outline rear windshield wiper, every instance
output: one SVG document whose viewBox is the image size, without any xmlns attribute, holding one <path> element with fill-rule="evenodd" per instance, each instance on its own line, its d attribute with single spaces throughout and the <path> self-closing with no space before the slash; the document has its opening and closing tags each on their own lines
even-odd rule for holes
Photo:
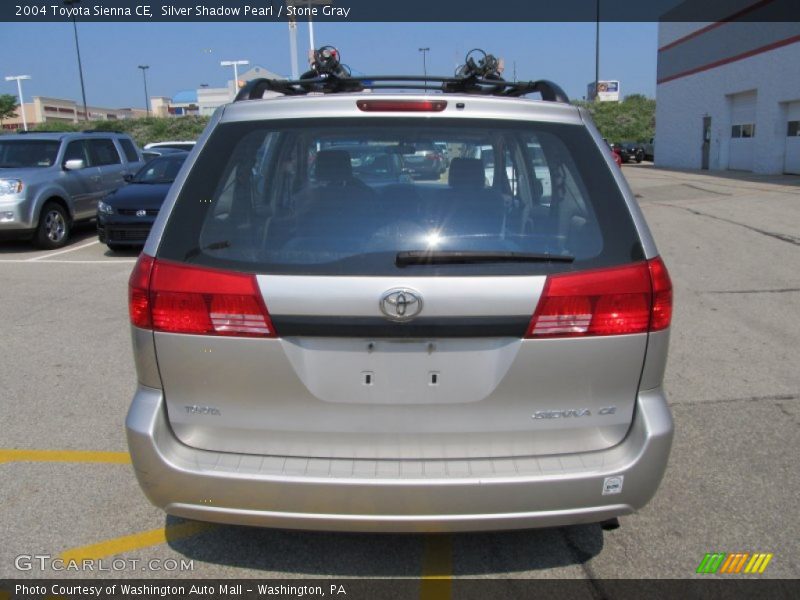
<svg viewBox="0 0 800 600">
<path fill-rule="evenodd" d="M 511 262 L 524 263 L 551 262 L 564 262 L 569 263 L 575 260 L 574 256 L 543 253 L 532 253 L 501 251 L 434 251 L 425 250 L 421 251 L 402 251 L 397 254 L 395 262 L 397 266 L 438 264 L 464 264 L 487 263 L 507 263 Z"/>
<path fill-rule="evenodd" d="M 195 247 L 188 251 L 184 256 L 184 260 L 188 261 L 193 258 L 200 255 L 204 250 L 219 250 L 231 247 L 230 241 L 224 240 L 222 241 L 213 242 L 201 247 Z"/>
</svg>

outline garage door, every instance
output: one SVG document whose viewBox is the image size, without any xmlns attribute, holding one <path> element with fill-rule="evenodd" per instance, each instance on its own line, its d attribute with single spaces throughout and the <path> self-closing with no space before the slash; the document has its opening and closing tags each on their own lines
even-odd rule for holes
<svg viewBox="0 0 800 600">
<path fill-rule="evenodd" d="M 753 167 L 754 145 L 753 137 L 756 129 L 756 91 L 731 95 L 731 128 L 729 144 L 729 163 L 728 168 L 732 170 L 739 170 L 752 171 Z"/>
<path fill-rule="evenodd" d="M 784 173 L 800 174 L 800 102 L 793 102 L 788 105 L 787 115 L 785 156 Z"/>
</svg>

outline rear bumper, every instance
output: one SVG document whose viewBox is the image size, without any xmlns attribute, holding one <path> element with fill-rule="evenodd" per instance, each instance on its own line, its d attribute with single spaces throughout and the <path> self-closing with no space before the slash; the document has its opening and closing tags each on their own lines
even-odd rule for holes
<svg viewBox="0 0 800 600">
<path fill-rule="evenodd" d="M 633 425 L 623 442 L 608 450 L 535 458 L 448 460 L 389 460 L 307 459 L 212 452 L 187 447 L 176 439 L 169 426 L 161 390 L 139 386 L 126 419 L 127 436 L 135 473 L 143 490 L 152 503 L 173 515 L 199 520 L 233 524 L 302 529 L 352 531 L 433 532 L 513 529 L 596 522 L 631 513 L 645 505 L 655 493 L 666 467 L 673 434 L 673 422 L 662 389 L 639 393 Z M 622 478 L 619 493 L 603 493 L 607 478 Z"/>
</svg>

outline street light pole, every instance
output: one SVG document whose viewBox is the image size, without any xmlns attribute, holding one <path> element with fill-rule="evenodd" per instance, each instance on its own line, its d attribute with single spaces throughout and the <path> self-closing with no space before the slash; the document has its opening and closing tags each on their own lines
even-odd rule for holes
<svg viewBox="0 0 800 600">
<path fill-rule="evenodd" d="M 417 49 L 422 53 L 423 57 L 423 69 L 425 84 L 424 84 L 426 93 L 427 91 L 427 84 L 428 86 L 427 77 L 427 73 L 426 56 L 430 49 L 429 47 L 425 47 Z"/>
<path fill-rule="evenodd" d="M 150 118 L 150 108 L 149 97 L 147 87 L 146 70 L 149 69 L 149 65 L 138 65 L 138 68 L 142 70 L 144 85 L 144 92 L 145 96 L 146 108 L 147 117 Z"/>
<path fill-rule="evenodd" d="M 296 18 L 290 16 L 288 25 L 289 29 L 290 56 L 291 68 L 291 76 L 293 80 L 297 80 L 299 77 L 299 72 L 297 50 L 296 40 L 297 30 Z"/>
<path fill-rule="evenodd" d="M 594 100 L 597 101 L 599 96 L 599 79 L 600 33 L 600 0 L 596 0 L 596 44 L 595 77 L 595 96 Z"/>
<path fill-rule="evenodd" d="M 310 10 L 312 7 L 319 6 L 331 5 L 334 0 L 285 0 L 287 7 L 292 6 L 307 9 L 310 49 L 312 52 L 316 50 L 313 25 L 312 14 Z"/>
<path fill-rule="evenodd" d="M 427 78 L 426 56 L 430 49 L 429 47 L 425 47 L 423 48 L 419 48 L 418 50 L 422 53 L 423 57 L 423 70 L 425 78 Z"/>
<path fill-rule="evenodd" d="M 232 66 L 234 70 L 234 98 L 238 92 L 239 85 L 238 82 L 238 65 L 249 65 L 249 60 L 236 60 L 232 61 L 228 60 L 220 61 L 220 65 L 224 67 L 228 66 Z"/>
<path fill-rule="evenodd" d="M 87 107 L 83 73 L 78 37 L 78 36 L 75 14 L 73 11 L 72 18 L 78 64 L 82 98 L 83 106 L 84 120 L 88 121 L 89 117 Z M 80 3 L 81 0 L 63 0 L 63 4 L 68 7 L 72 7 Z"/>
<path fill-rule="evenodd" d="M 20 75 L 18 76 L 6 76 L 5 79 L 7 81 L 11 81 L 16 80 L 18 89 L 19 105 L 23 123 L 24 131 L 28 132 L 28 129 L 25 112 L 21 81 L 31 79 L 31 77 L 27 75 Z"/>
</svg>

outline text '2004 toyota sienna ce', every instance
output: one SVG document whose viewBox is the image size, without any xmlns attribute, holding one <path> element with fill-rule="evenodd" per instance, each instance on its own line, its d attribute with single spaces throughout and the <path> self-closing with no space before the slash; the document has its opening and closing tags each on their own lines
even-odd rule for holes
<svg viewBox="0 0 800 600">
<path fill-rule="evenodd" d="M 317 51 L 314 69 L 298 81 L 256 80 L 241 91 L 235 103 L 219 108 L 175 182 L 130 279 L 130 308 L 138 383 L 126 424 L 133 465 L 146 496 L 167 513 L 198 520 L 277 527 L 359 531 L 446 531 L 520 528 L 607 521 L 642 508 L 655 493 L 667 463 L 674 428 L 662 386 L 672 308 L 671 281 L 633 196 L 590 118 L 550 82 L 507 83 L 493 71 L 492 56 L 470 62 L 453 78 L 350 77 L 338 63 L 334 48 Z M 450 157 L 444 174 L 432 180 L 398 176 L 406 158 L 434 144 Z M 479 155 L 489 147 L 493 157 L 490 176 Z M 537 91 L 543 100 L 521 98 Z"/>
</svg>

